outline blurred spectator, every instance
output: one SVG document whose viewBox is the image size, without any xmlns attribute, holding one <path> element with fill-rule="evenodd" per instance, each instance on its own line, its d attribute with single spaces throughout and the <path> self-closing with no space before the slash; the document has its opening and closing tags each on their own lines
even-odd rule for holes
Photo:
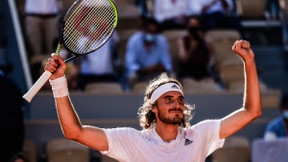
<svg viewBox="0 0 288 162">
<path fill-rule="evenodd" d="M 154 3 L 154 17 L 160 25 L 161 29 L 165 30 L 166 29 L 185 28 L 185 21 L 187 9 L 187 0 L 155 0 Z"/>
<path fill-rule="evenodd" d="M 56 0 L 26 0 L 25 5 L 26 18 L 25 21 L 27 35 L 32 49 L 33 55 L 39 55 L 47 53 L 50 55 L 53 49 L 53 44 L 58 35 L 58 20 L 57 15 L 59 11 L 58 1 Z"/>
<path fill-rule="evenodd" d="M 279 19 L 280 9 L 279 0 L 267 0 L 264 15 L 265 13 L 265 17 L 269 20 L 275 20 Z"/>
<path fill-rule="evenodd" d="M 197 15 L 201 16 L 201 20 L 202 26 L 205 31 L 212 29 L 219 28 L 232 28 L 239 29 L 240 27 L 240 23 L 238 19 L 235 15 L 233 11 L 234 11 L 234 4 L 233 0 L 192 0 L 188 1 L 188 15 Z"/>
<path fill-rule="evenodd" d="M 11 162 L 29 162 L 29 160 L 21 153 L 16 153 L 18 154 L 14 155 L 10 161 Z"/>
<path fill-rule="evenodd" d="M 280 116 L 276 118 L 270 122 L 268 124 L 265 131 L 264 135 L 264 139 L 267 140 L 271 140 L 279 138 L 288 137 L 288 95 L 284 95 L 283 100 L 282 98 L 282 103 L 280 107 L 281 116 Z"/>
<path fill-rule="evenodd" d="M 71 72 L 78 76 L 77 79 L 77 85 L 78 89 L 83 90 L 85 89 L 85 87 L 88 83 L 97 82 L 115 82 L 119 81 L 120 74 L 117 64 L 118 55 L 117 54 L 117 44 L 119 40 L 118 36 L 116 32 L 114 32 L 114 33 L 110 39 L 101 47 L 97 50 L 93 52 L 90 54 L 83 56 L 78 59 L 76 59 L 76 68 L 77 68 L 76 72 Z M 82 40 L 81 40 L 78 42 L 87 42 Z M 85 39 L 89 39 L 87 38 L 82 38 Z"/>
<path fill-rule="evenodd" d="M 203 34 L 200 22 L 198 17 L 194 16 L 190 16 L 192 17 L 187 18 L 187 29 L 189 34 L 178 40 L 179 48 L 179 59 L 178 68 L 179 68 L 177 73 L 180 79 L 191 78 L 197 81 L 199 80 L 206 79 L 210 79 L 212 80 L 209 69 L 210 55 L 212 49 L 206 41 Z"/>
<path fill-rule="evenodd" d="M 141 17 L 144 18 L 144 19 L 149 17 L 150 16 L 148 10 L 146 0 L 134 0 L 136 7 L 137 5 L 141 12 Z"/>
<path fill-rule="evenodd" d="M 9 162 L 11 160 L 12 156 L 16 154 L 17 152 L 21 152 L 23 147 L 24 141 L 24 122 L 23 103 L 22 94 L 20 90 L 16 84 L 7 76 L 9 71 L 11 71 L 11 68 L 8 68 L 8 65 L 0 65 L 0 105 L 1 103 L 0 110 L 0 130 L 3 130 L 0 134 L 0 138 L 1 140 L 0 145 L 1 161 L 5 162 Z"/>
<path fill-rule="evenodd" d="M 153 19 L 149 19 L 145 22 L 144 22 L 142 31 L 136 33 L 130 37 L 127 44 L 127 48 L 125 56 L 125 62 L 128 78 L 129 85 L 132 86 L 135 81 L 144 81 L 149 80 L 164 71 L 172 72 L 172 67 L 168 44 L 166 38 L 162 34 L 158 33 L 158 23 Z"/>
<path fill-rule="evenodd" d="M 54 50 L 53 45 L 54 41 L 58 38 L 58 19 L 57 14 L 59 13 L 59 9 L 58 0 L 25 0 L 25 11 L 26 15 L 25 20 L 25 25 L 26 33 L 28 40 L 29 46 L 31 50 L 30 61 L 33 78 L 33 80 L 38 79 L 39 73 L 39 69 L 41 66 L 41 62 L 44 58 L 49 57 L 51 52 Z"/>
</svg>

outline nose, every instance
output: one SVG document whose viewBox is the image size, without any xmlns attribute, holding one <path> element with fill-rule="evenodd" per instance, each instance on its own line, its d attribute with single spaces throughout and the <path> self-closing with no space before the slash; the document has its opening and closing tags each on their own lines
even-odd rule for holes
<svg viewBox="0 0 288 162">
<path fill-rule="evenodd" d="M 175 100 L 174 103 L 174 107 L 176 108 L 180 108 L 181 103 L 180 102 L 179 100 Z"/>
</svg>

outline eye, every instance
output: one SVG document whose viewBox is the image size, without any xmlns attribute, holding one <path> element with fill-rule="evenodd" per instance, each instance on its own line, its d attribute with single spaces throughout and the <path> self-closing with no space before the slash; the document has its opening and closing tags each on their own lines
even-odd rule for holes
<svg viewBox="0 0 288 162">
<path fill-rule="evenodd" d="M 173 98 L 169 97 L 168 97 L 164 99 L 164 102 L 167 104 L 169 104 L 173 102 Z"/>
<path fill-rule="evenodd" d="M 177 100 L 181 103 L 184 103 L 184 98 L 180 98 Z"/>
<path fill-rule="evenodd" d="M 165 98 L 165 100 L 163 101 L 169 102 L 173 99 L 169 98 Z"/>
</svg>

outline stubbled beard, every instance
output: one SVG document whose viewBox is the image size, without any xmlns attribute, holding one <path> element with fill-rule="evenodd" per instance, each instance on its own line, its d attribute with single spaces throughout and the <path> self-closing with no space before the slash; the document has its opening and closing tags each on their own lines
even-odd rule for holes
<svg viewBox="0 0 288 162">
<path fill-rule="evenodd" d="M 158 108 L 158 116 L 160 121 L 166 124 L 180 125 L 182 123 L 184 116 L 181 118 L 180 119 L 180 115 L 177 114 L 176 116 L 172 118 L 168 118 L 163 115 L 163 113 L 161 113 L 161 112 Z M 170 110 L 169 111 L 170 113 Z"/>
</svg>

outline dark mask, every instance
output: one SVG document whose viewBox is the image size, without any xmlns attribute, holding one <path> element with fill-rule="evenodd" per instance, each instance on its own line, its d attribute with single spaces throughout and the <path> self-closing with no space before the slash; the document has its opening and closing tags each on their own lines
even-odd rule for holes
<svg viewBox="0 0 288 162">
<path fill-rule="evenodd" d="M 199 40 L 200 40 L 200 37 L 198 33 L 200 31 L 200 27 L 196 26 L 192 26 L 194 27 L 188 27 L 188 31 L 191 36 L 193 36 L 194 39 Z"/>
</svg>

